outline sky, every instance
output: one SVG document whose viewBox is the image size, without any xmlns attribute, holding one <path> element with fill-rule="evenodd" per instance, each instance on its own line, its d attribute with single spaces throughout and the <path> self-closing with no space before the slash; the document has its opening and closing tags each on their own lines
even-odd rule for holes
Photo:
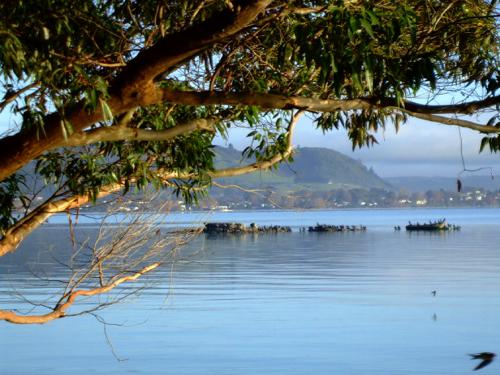
<svg viewBox="0 0 500 375">
<path fill-rule="evenodd" d="M 437 124 L 410 118 L 406 124 L 402 125 L 397 135 L 392 125 L 388 125 L 386 131 L 377 133 L 376 137 L 379 143 L 369 148 L 356 149 L 353 153 L 352 147 L 345 130 L 335 130 L 325 134 L 321 131 L 316 130 L 311 120 L 307 119 L 301 121 L 297 126 L 294 144 L 303 147 L 323 147 L 333 149 L 362 162 L 368 167 L 372 167 L 379 176 L 384 177 L 410 176 L 443 177 L 457 177 L 462 170 L 462 164 L 460 150 L 460 135 L 457 127 Z M 500 174 L 500 154 L 493 154 L 486 150 L 479 154 L 479 148 L 482 135 L 467 129 L 461 129 L 463 144 L 463 154 L 467 169 L 473 169 L 485 167 L 492 167 L 494 172 Z M 234 131 L 229 141 L 235 148 L 242 149 L 248 145 L 245 135 L 248 131 Z M 489 175 L 491 170 L 482 170 L 474 173 L 465 173 L 462 175 Z M 223 141 L 218 143 L 224 145 Z"/>
<path fill-rule="evenodd" d="M 333 149 L 362 162 L 368 167 L 372 167 L 379 176 L 384 177 L 413 176 L 440 177 L 456 177 L 462 170 L 462 165 L 460 151 L 460 139 L 457 127 L 437 124 L 410 118 L 406 124 L 402 125 L 397 135 L 390 124 L 385 132 L 379 132 L 376 137 L 379 143 L 369 148 L 358 149 L 353 152 L 345 130 L 335 130 L 325 134 L 316 129 L 311 120 L 304 118 L 297 125 L 294 144 L 303 147 L 323 147 Z M 482 136 L 476 132 L 462 128 L 464 159 L 468 169 L 491 167 L 495 175 L 500 173 L 500 154 L 492 154 L 488 151 L 479 154 L 479 147 Z M 248 144 L 246 135 L 249 130 L 235 129 L 230 134 L 229 142 L 237 149 L 244 149 Z M 0 133 L 8 128 L 9 122 L 16 120 L 5 110 L 0 116 Z M 483 170 L 473 174 L 478 175 L 490 175 L 490 170 Z M 229 145 L 219 138 L 216 143 L 220 145 Z"/>
</svg>

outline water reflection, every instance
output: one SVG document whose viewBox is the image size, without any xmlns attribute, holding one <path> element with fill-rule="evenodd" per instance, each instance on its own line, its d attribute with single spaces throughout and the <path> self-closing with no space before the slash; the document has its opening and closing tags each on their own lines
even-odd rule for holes
<svg viewBox="0 0 500 375">
<path fill-rule="evenodd" d="M 199 236 L 170 268 L 146 280 L 150 286 L 141 296 L 102 313 L 105 320 L 126 325 L 107 328 L 116 352 L 130 361 L 118 364 L 110 353 L 100 325 L 90 318 L 65 320 L 43 327 L 19 327 L 1 323 L 0 359 L 7 374 L 107 373 L 240 374 L 465 374 L 471 371 L 468 353 L 498 350 L 498 328 L 500 324 L 500 255 L 498 249 L 498 230 L 480 225 L 444 235 L 407 234 L 389 229 L 354 233 L 303 233 L 233 236 Z M 1 264 L 0 282 L 3 290 L 15 286 L 33 298 L 42 297 L 49 292 L 28 278 L 28 270 L 21 271 L 18 264 L 43 264 L 49 274 L 60 275 L 61 270 L 51 262 L 48 253 L 35 254 L 34 249 L 53 242 L 53 238 L 61 233 L 55 229 L 40 232 L 21 251 Z M 2 307 L 16 301 L 9 296 L 1 294 Z M 60 255 L 69 250 L 55 243 L 54 252 Z M 494 370 L 495 362 L 485 370 Z"/>
</svg>

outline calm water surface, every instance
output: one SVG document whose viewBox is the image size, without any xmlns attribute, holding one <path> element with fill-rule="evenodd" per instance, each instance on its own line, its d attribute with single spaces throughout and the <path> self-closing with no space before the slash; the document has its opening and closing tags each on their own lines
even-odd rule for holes
<svg viewBox="0 0 500 375">
<path fill-rule="evenodd" d="M 150 281 L 152 286 L 139 296 L 104 311 L 101 317 L 120 326 L 107 326 L 107 334 L 120 361 L 114 358 L 102 325 L 90 316 L 64 319 L 42 326 L 16 326 L 0 322 L 0 374 L 324 374 L 469 374 L 475 364 L 466 354 L 481 351 L 500 352 L 500 209 L 454 209 L 449 210 L 375 210 L 284 212 L 230 212 L 209 217 L 205 214 L 181 214 L 169 219 L 187 225 L 206 220 L 299 226 L 319 223 L 368 225 L 367 232 L 325 234 L 296 232 L 278 235 L 198 237 L 185 252 L 197 251 L 174 265 L 173 272 L 157 273 Z M 58 271 L 47 259 L 34 254 L 56 238 L 65 237 L 67 232 L 56 225 L 39 231 L 12 257 L 0 260 L 0 304 L 4 307 L 22 307 L 19 300 L 5 291 L 14 289 L 38 300 L 52 292 L 33 280 L 31 273 L 15 265 L 41 259 L 52 272 Z M 422 222 L 443 217 L 463 227 L 461 231 L 440 234 L 393 232 L 393 225 L 403 225 L 409 220 Z M 500 361 L 495 361 L 480 373 L 500 373 Z"/>
</svg>

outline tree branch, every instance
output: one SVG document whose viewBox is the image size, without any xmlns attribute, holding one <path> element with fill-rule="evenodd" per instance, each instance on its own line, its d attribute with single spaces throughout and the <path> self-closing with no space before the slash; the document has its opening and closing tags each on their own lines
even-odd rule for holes
<svg viewBox="0 0 500 375">
<path fill-rule="evenodd" d="M 69 197 L 47 202 L 37 207 L 7 230 L 4 236 L 0 241 L 0 257 L 16 250 L 19 245 L 31 232 L 42 224 L 52 215 L 78 207 L 89 202 L 89 197 L 86 195 L 76 195 Z M 237 167 L 218 170 L 208 173 L 211 178 L 219 178 L 237 176 L 247 173 L 259 170 L 267 169 L 290 156 L 293 151 L 293 143 L 292 145 L 293 132 L 298 120 L 304 111 L 298 111 L 292 118 L 287 129 L 286 148 L 283 152 L 276 155 L 268 159 L 256 162 L 248 165 Z M 157 175 L 166 182 L 174 178 L 179 179 L 186 179 L 196 177 L 192 174 L 174 173 L 170 171 L 159 170 Z M 112 193 L 120 190 L 124 186 L 124 182 L 105 186 L 101 188 L 98 197 L 101 198 Z"/>
<path fill-rule="evenodd" d="M 157 100 L 175 104 L 198 105 L 230 105 L 257 106 L 264 109 L 301 109 L 314 112 L 333 112 L 341 110 L 369 109 L 375 106 L 369 99 L 323 99 L 294 96 L 289 96 L 265 93 L 253 93 L 249 92 L 241 93 L 232 93 L 216 91 L 180 91 L 158 88 Z"/>
<path fill-rule="evenodd" d="M 249 105 L 258 106 L 264 109 L 301 109 L 313 112 L 328 112 L 379 109 L 391 109 L 406 112 L 412 116 L 447 125 L 452 125 L 471 129 L 486 133 L 500 133 L 500 129 L 494 126 L 484 125 L 461 119 L 438 116 L 434 114 L 469 114 L 475 111 L 500 104 L 500 96 L 489 97 L 483 100 L 447 105 L 429 105 L 421 104 L 410 101 L 404 101 L 404 107 L 398 107 L 395 99 L 387 98 L 380 100 L 373 98 L 345 99 L 319 99 L 295 96 L 287 96 L 274 94 L 252 93 L 231 93 L 208 91 L 197 92 L 191 91 L 175 91 L 167 89 L 157 89 L 162 91 L 163 100 L 170 103 L 193 105 Z"/>
<path fill-rule="evenodd" d="M 498 105 L 500 105 L 500 96 L 491 96 L 484 99 L 480 100 L 461 103 L 444 105 L 431 105 L 421 104 L 410 101 L 404 101 L 404 109 L 417 113 L 442 114 L 472 114 L 479 110 Z M 380 104 L 384 107 L 398 107 L 395 99 L 383 99 Z"/>
<path fill-rule="evenodd" d="M 164 141 L 172 139 L 180 135 L 188 133 L 197 130 L 214 131 L 214 120 L 204 119 L 197 119 L 163 130 L 151 130 L 123 127 L 115 126 L 103 127 L 73 134 L 70 138 L 67 139 L 63 145 L 69 147 L 86 145 L 99 142 L 126 141 Z"/>
<path fill-rule="evenodd" d="M 235 11 L 225 10 L 205 21 L 174 34 L 167 35 L 150 48 L 140 53 L 127 64 L 111 85 L 110 91 L 111 95 L 106 103 L 114 115 L 118 115 L 138 106 L 148 105 L 161 102 L 156 96 L 156 87 L 152 82 L 157 76 L 168 71 L 181 62 L 196 55 L 201 51 L 221 41 L 238 33 L 254 21 L 261 12 L 270 4 L 272 0 L 242 0 L 236 3 Z M 58 113 L 53 113 L 47 116 L 44 123 L 43 132 L 38 129 L 31 129 L 0 139 L 0 182 L 44 152 L 54 148 L 59 147 L 65 143 L 65 134 L 61 130 L 61 125 L 63 121 L 70 123 L 72 128 L 75 132 L 80 132 L 104 118 L 101 108 L 97 108 L 94 112 L 89 114 L 82 102 L 73 108 L 68 108 L 63 119 Z M 39 137 L 39 133 L 43 134 L 43 138 Z"/>
<path fill-rule="evenodd" d="M 234 10 L 229 8 L 215 15 L 209 19 L 179 32 L 165 36 L 160 41 L 150 48 L 138 54 L 119 75 L 114 90 L 120 91 L 120 96 L 125 99 L 129 96 L 133 101 L 143 90 L 144 86 L 149 84 L 156 78 L 182 62 L 216 43 L 225 39 L 239 32 L 256 19 L 273 0 L 247 0 L 245 1 L 236 1 Z"/>
<path fill-rule="evenodd" d="M 401 108 L 400 111 L 404 112 L 413 117 L 433 122 L 451 126 L 456 126 L 460 128 L 465 128 L 470 129 L 484 133 L 493 134 L 500 133 L 500 128 L 494 126 L 486 125 L 479 124 L 474 122 L 462 119 L 457 118 L 453 118 L 442 116 L 426 113 L 422 113 L 414 112 Z"/>
<path fill-rule="evenodd" d="M 35 87 L 39 84 L 38 82 L 34 82 L 22 88 L 15 92 L 8 92 L 0 103 L 0 112 L 3 111 L 6 106 L 15 100 L 24 93 Z"/>
<path fill-rule="evenodd" d="M 52 215 L 82 206 L 90 201 L 89 195 L 73 195 L 73 196 L 43 203 L 35 208 L 28 214 L 7 229 L 4 235 L 0 241 L 0 257 L 16 250 L 19 245 L 30 233 L 41 225 Z M 121 184 L 113 184 L 103 187 L 99 193 L 97 198 L 103 197 L 119 190 L 124 186 Z"/>
<path fill-rule="evenodd" d="M 239 176 L 240 175 L 253 172 L 259 170 L 264 170 L 269 168 L 287 158 L 293 153 L 293 135 L 296 124 L 302 115 L 304 111 L 298 111 L 292 118 L 287 128 L 286 145 L 286 149 L 281 153 L 275 155 L 268 159 L 256 162 L 248 165 L 218 170 L 210 173 L 209 174 L 211 178 L 219 178 Z M 179 178 L 187 178 L 191 175 L 185 175 L 187 176 L 180 175 Z"/>
<path fill-rule="evenodd" d="M 143 275 L 152 271 L 160 266 L 161 262 L 155 262 L 130 275 L 119 278 L 114 281 L 113 282 L 99 288 L 77 290 L 70 293 L 65 299 L 64 303 L 56 305 L 50 313 L 39 315 L 25 315 L 19 314 L 13 311 L 5 310 L 0 310 L 0 319 L 11 323 L 20 324 L 42 324 L 65 316 L 67 309 L 80 297 L 86 297 L 98 295 L 106 293 L 125 282 L 134 281 Z"/>
<path fill-rule="evenodd" d="M 180 91 L 158 88 L 158 98 L 161 94 L 161 100 L 170 103 L 192 105 L 254 105 L 266 109 L 302 109 L 314 112 L 329 112 L 392 107 L 400 109 L 395 98 L 390 98 L 322 99 L 264 93 L 231 93 L 216 91 Z M 492 96 L 482 100 L 446 105 L 429 105 L 421 104 L 410 101 L 404 101 L 403 106 L 406 110 L 418 113 L 445 114 L 471 114 L 478 110 L 494 106 L 500 104 L 500 96 Z"/>
</svg>

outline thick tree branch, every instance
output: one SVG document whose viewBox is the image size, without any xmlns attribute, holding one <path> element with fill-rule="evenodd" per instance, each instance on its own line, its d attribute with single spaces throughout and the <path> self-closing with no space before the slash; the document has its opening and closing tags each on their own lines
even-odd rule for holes
<svg viewBox="0 0 500 375">
<path fill-rule="evenodd" d="M 9 228 L 0 241 L 0 257 L 16 250 L 19 245 L 30 233 L 41 225 L 51 216 L 57 213 L 64 212 L 71 209 L 76 208 L 88 203 L 90 199 L 88 195 L 72 195 L 74 196 L 55 200 L 51 200 L 38 206 L 32 211 Z M 124 186 L 122 184 L 112 184 L 102 188 L 98 195 L 98 199 L 119 190 Z"/>
<path fill-rule="evenodd" d="M 421 104 L 410 101 L 404 101 L 404 109 L 417 113 L 442 114 L 472 114 L 479 110 L 498 105 L 500 105 L 500 96 L 491 96 L 481 100 L 445 105 L 431 105 Z M 395 99 L 383 99 L 380 105 L 384 107 L 397 107 Z"/>
<path fill-rule="evenodd" d="M 179 91 L 168 89 L 158 89 L 158 101 L 160 94 L 163 101 L 171 103 L 194 105 L 254 105 L 266 109 L 302 109 L 314 112 L 329 112 L 381 108 L 398 108 L 396 99 L 386 98 L 326 99 L 311 98 L 296 96 L 288 96 L 276 94 L 247 92 L 243 93 L 232 93 L 212 91 Z M 404 101 L 404 108 L 409 111 L 417 113 L 442 114 L 469 114 L 481 109 L 487 108 L 496 105 L 500 105 L 500 95 L 481 100 L 456 104 L 444 105 L 429 105 L 421 104 L 410 101 Z"/>
<path fill-rule="evenodd" d="M 132 100 L 143 91 L 143 87 L 159 76 L 187 59 L 192 57 L 206 48 L 239 32 L 255 20 L 257 16 L 265 10 L 272 0 L 247 0 L 245 1 L 236 1 L 235 7 L 223 11 L 207 20 L 182 31 L 166 36 L 153 46 L 141 53 L 131 61 L 118 77 L 115 89 L 119 90 L 123 98 L 131 96 Z"/>
<path fill-rule="evenodd" d="M 374 106 L 368 99 L 352 99 L 348 100 L 336 99 L 322 99 L 263 93 L 234 93 L 211 91 L 178 91 L 167 89 L 158 89 L 158 98 L 165 102 L 178 104 L 195 105 L 230 105 L 257 106 L 264 109 L 301 109 L 314 112 L 332 112 L 342 110 L 369 109 Z"/>
<path fill-rule="evenodd" d="M 168 129 L 155 131 L 151 130 L 123 127 L 116 126 L 104 127 L 76 133 L 66 140 L 63 146 L 81 146 L 99 142 L 126 141 L 164 141 L 172 139 L 180 135 L 188 133 L 198 130 L 214 131 L 214 120 L 202 119 L 196 119 L 176 126 Z"/>
<path fill-rule="evenodd" d="M 30 161 L 36 158 L 45 152 L 63 145 L 65 141 L 65 134 L 62 130 L 63 124 L 63 120 L 58 113 L 52 113 L 46 117 L 43 129 L 29 129 L 7 137 L 0 139 L 0 181 L 11 175 Z M 65 121 L 71 124 L 72 129 L 76 132 L 82 131 L 98 121 L 102 121 L 104 117 L 101 108 L 90 114 L 82 105 L 66 112 Z M 121 101 L 116 98 L 111 98 L 106 102 L 115 115 L 125 112 L 133 107 L 128 108 L 121 106 Z"/>
<path fill-rule="evenodd" d="M 381 100 L 370 98 L 348 99 L 320 99 L 272 94 L 252 93 L 231 93 L 207 91 L 200 92 L 188 91 L 174 91 L 167 89 L 163 89 L 163 100 L 170 103 L 194 105 L 251 105 L 258 106 L 264 109 L 301 109 L 313 112 L 327 112 L 376 109 L 390 109 L 404 111 L 412 116 L 447 125 L 452 125 L 476 130 L 485 133 L 500 133 L 500 129 L 493 126 L 484 125 L 461 119 L 438 116 L 434 114 L 469 114 L 475 111 L 500 104 L 500 96 L 490 97 L 483 100 L 447 105 L 427 105 L 408 101 L 404 101 L 404 107 L 397 107 L 395 99 L 388 98 Z"/>
<path fill-rule="evenodd" d="M 136 280 L 141 276 L 152 271 L 162 264 L 158 262 L 155 262 L 130 275 L 119 278 L 112 282 L 99 288 L 84 290 L 86 289 L 77 290 L 70 293 L 65 299 L 64 303 L 56 305 L 50 313 L 39 315 L 25 315 L 19 314 L 13 311 L 5 310 L 0 310 L 0 319 L 11 323 L 20 324 L 42 324 L 65 316 L 68 309 L 73 305 L 77 298 L 94 296 L 106 293 L 123 283 Z"/>
<path fill-rule="evenodd" d="M 236 4 L 235 11 L 226 10 L 215 15 L 208 20 L 177 33 L 165 36 L 160 41 L 131 60 L 111 85 L 111 96 L 106 102 L 114 115 L 118 115 L 136 107 L 160 102 L 157 97 L 156 88 L 152 81 L 159 75 L 168 71 L 181 62 L 196 55 L 201 51 L 239 32 L 254 21 L 259 14 L 270 4 L 273 0 L 242 0 Z M 100 108 L 89 114 L 84 105 L 80 104 L 71 109 L 67 109 L 64 119 L 57 113 L 52 113 L 46 117 L 43 129 L 31 129 L 0 139 L 0 182 L 44 152 L 62 145 L 66 142 L 65 133 L 60 129 L 63 125 L 63 120 L 70 123 L 74 132 L 80 132 L 97 122 L 103 120 L 104 116 Z"/>
</svg>

